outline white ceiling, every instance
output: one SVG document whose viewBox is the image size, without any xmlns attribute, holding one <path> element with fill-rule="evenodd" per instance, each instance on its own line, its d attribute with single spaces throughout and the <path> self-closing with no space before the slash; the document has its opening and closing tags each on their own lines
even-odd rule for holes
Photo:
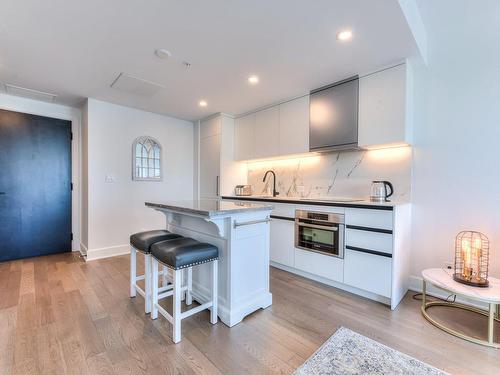
<svg viewBox="0 0 500 375">
<path fill-rule="evenodd" d="M 148 0 L 89 0 L 79 1 L 57 0 L 3 0 L 0 15 L 0 82 L 58 94 L 58 102 L 75 106 L 89 97 L 191 120 L 216 112 L 238 114 L 297 95 L 361 72 L 369 71 L 417 54 L 417 48 L 397 0 Z M 111 84 L 122 72 L 166 87 L 151 97 L 139 96 L 111 88 Z M 336 41 L 336 32 L 344 28 L 352 28 L 355 37 L 349 44 Z M 171 60 L 161 60 L 153 54 L 156 48 L 165 48 L 172 52 Z M 248 74 L 257 74 L 261 81 L 257 86 L 247 84 Z M 200 98 L 208 101 L 208 107 L 201 109 L 198 105 Z M 192 64 L 189 70 L 181 64 L 184 59 Z"/>
</svg>

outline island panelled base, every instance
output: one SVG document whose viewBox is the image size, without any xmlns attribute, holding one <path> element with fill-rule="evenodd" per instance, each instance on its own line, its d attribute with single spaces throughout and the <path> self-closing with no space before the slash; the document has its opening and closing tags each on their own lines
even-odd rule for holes
<svg viewBox="0 0 500 375">
<path fill-rule="evenodd" d="M 167 230 L 188 237 L 215 245 L 219 248 L 218 303 L 218 315 L 222 322 L 231 327 L 240 322 L 244 317 L 261 308 L 266 308 L 272 304 L 272 296 L 269 290 L 269 238 L 270 234 L 269 217 L 272 207 L 264 205 L 252 205 L 248 207 L 238 205 L 238 210 L 210 211 L 188 211 L 179 201 L 177 209 L 173 204 L 167 206 L 148 203 L 147 205 L 164 213 L 167 219 Z M 210 300 L 210 287 L 211 268 L 204 263 L 193 268 L 193 298 L 201 304 Z"/>
</svg>

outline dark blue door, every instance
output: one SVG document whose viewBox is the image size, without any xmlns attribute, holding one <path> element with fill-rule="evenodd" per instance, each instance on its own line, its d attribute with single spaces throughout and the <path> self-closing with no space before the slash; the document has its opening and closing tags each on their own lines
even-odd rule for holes
<svg viewBox="0 0 500 375">
<path fill-rule="evenodd" d="M 0 261 L 71 251 L 71 122 L 62 120 L 9 111 L 0 110 Z"/>
</svg>

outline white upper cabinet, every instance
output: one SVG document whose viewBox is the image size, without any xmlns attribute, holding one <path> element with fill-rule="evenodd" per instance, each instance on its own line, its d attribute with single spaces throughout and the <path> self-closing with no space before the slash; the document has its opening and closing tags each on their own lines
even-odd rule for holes
<svg viewBox="0 0 500 375">
<path fill-rule="evenodd" d="M 200 128 L 200 139 L 205 138 L 207 137 L 216 135 L 221 133 L 221 118 L 220 116 L 217 116 L 201 121 Z"/>
<path fill-rule="evenodd" d="M 279 145 L 280 127 L 280 113 L 278 105 L 255 113 L 254 142 L 254 158 L 258 158 L 271 157 L 280 155 Z"/>
<path fill-rule="evenodd" d="M 257 111 L 251 114 L 235 119 L 235 156 L 236 160 L 245 160 L 304 153 L 309 152 L 309 96 L 307 95 L 263 110 Z"/>
<path fill-rule="evenodd" d="M 221 117 L 219 116 L 200 122 L 200 126 L 199 155 L 200 153 L 199 172 L 199 194 L 201 198 L 214 198 L 220 195 L 219 189 L 220 179 L 220 161 L 221 149 L 220 145 L 221 141 Z"/>
<path fill-rule="evenodd" d="M 359 78 L 359 107 L 358 146 L 362 148 L 375 148 L 387 146 L 394 146 L 411 144 L 411 86 L 411 77 L 408 64 L 403 64 Z"/>
<path fill-rule="evenodd" d="M 215 135 L 200 139 L 200 183 L 199 190 L 201 198 L 214 198 L 220 195 L 219 188 L 220 190 L 220 135 Z"/>
<path fill-rule="evenodd" d="M 199 133 L 198 162 L 198 177 L 199 181 L 198 192 L 199 197 L 204 198 L 213 198 L 233 194 L 235 185 L 247 183 L 247 174 L 246 163 L 235 161 L 234 152 L 235 123 L 234 118 L 226 114 L 220 113 L 208 119 L 202 120 L 199 125 Z"/>
<path fill-rule="evenodd" d="M 235 160 L 246 160 L 255 158 L 255 145 L 254 141 L 255 125 L 255 114 L 254 113 L 235 119 L 235 135 L 234 152 Z"/>
<path fill-rule="evenodd" d="M 308 95 L 284 103 L 279 106 L 279 116 L 280 120 L 279 137 L 279 146 L 281 155 L 305 153 L 309 151 L 309 95 Z"/>
</svg>

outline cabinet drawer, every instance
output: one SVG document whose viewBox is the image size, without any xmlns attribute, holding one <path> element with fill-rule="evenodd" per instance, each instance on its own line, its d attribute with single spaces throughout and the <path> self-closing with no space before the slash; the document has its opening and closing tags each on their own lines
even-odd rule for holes
<svg viewBox="0 0 500 375">
<path fill-rule="evenodd" d="M 295 206 L 291 204 L 276 203 L 272 202 L 273 208 L 272 215 L 286 217 L 290 218 L 294 218 L 295 216 Z M 257 202 L 260 203 L 262 202 Z"/>
<path fill-rule="evenodd" d="M 350 246 L 367 249 L 385 253 L 392 254 L 393 246 L 393 239 L 391 234 L 368 231 L 362 230 L 346 228 L 346 233 L 345 242 L 347 246 Z"/>
<path fill-rule="evenodd" d="M 344 283 L 366 291 L 390 298 L 391 297 L 392 263 L 392 259 L 384 256 L 374 255 L 346 249 L 344 260 Z"/>
<path fill-rule="evenodd" d="M 334 281 L 343 282 L 343 259 L 313 252 L 295 249 L 295 268 L 308 272 L 315 275 L 321 276 Z"/>
<path fill-rule="evenodd" d="M 366 209 L 346 209 L 345 212 L 346 218 L 345 216 L 346 225 L 360 226 L 363 227 L 380 229 L 391 230 L 393 229 L 393 211 L 378 210 Z"/>
</svg>

